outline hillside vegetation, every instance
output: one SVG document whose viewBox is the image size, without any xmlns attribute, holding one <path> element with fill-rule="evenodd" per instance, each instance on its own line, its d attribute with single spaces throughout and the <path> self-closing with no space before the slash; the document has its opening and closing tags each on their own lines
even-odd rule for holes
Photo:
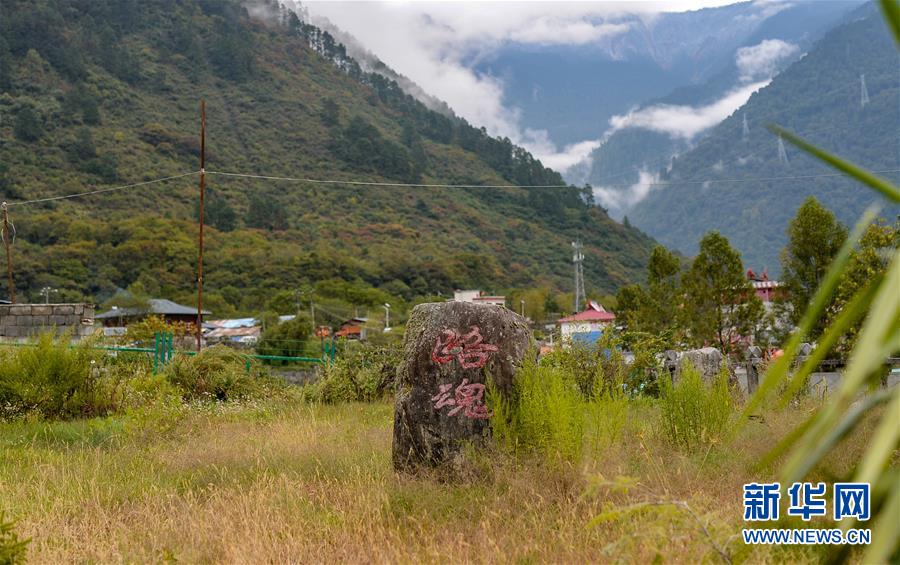
<svg viewBox="0 0 900 565">
<path fill-rule="evenodd" d="M 672 184 L 656 188 L 629 213 L 629 220 L 669 246 L 692 255 L 704 231 L 719 230 L 741 251 L 746 265 L 777 270 L 779 252 L 785 244 L 787 223 L 807 196 L 813 195 L 847 224 L 855 223 L 864 209 L 877 198 L 842 175 L 813 178 L 809 176 L 835 173 L 827 166 L 787 145 L 787 163 L 779 159 L 777 138 L 765 128 L 770 124 L 782 125 L 814 143 L 875 172 L 900 168 L 900 84 L 897 80 L 897 51 L 876 6 L 869 4 L 852 13 L 845 23 L 825 35 L 807 55 L 776 77 L 770 85 L 753 95 L 745 106 L 721 123 L 693 150 L 677 158 L 664 180 Z M 865 76 L 869 103 L 861 105 L 860 74 Z M 726 179 L 763 179 L 773 177 L 796 177 L 765 181 L 717 182 Z M 747 116 L 750 135 L 742 136 L 743 115 Z M 890 208 L 883 213 L 891 219 L 898 210 Z M 896 181 L 900 173 L 881 173 Z"/>
<path fill-rule="evenodd" d="M 42 286 L 58 288 L 60 300 L 104 300 L 118 289 L 135 285 L 148 294 L 190 302 L 196 278 L 197 176 L 73 199 L 26 204 L 16 202 L 72 194 L 199 170 L 199 99 L 207 103 L 207 170 L 319 179 L 479 185 L 565 185 L 561 177 L 507 140 L 499 140 L 457 118 L 433 112 L 401 91 L 395 82 L 361 68 L 332 37 L 271 3 L 244 4 L 215 0 L 91 2 L 78 0 L 5 1 L 0 21 L 0 189 L 17 231 L 13 251 L 19 299 L 36 299 Z M 314 286 L 317 292 L 355 305 L 400 304 L 468 285 L 493 290 L 545 286 L 567 291 L 570 284 L 570 240 L 585 241 L 588 290 L 608 293 L 640 276 L 652 242 L 645 234 L 615 222 L 592 204 L 589 190 L 573 188 L 425 188 L 359 186 L 250 179 L 209 174 L 206 217 L 212 226 L 207 235 L 205 284 L 210 307 L 218 314 L 259 311 L 274 290 Z"/>
</svg>

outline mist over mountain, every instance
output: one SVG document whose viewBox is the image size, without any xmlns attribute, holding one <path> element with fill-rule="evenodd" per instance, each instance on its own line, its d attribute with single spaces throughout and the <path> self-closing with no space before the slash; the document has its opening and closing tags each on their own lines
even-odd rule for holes
<svg viewBox="0 0 900 565">
<path fill-rule="evenodd" d="M 833 176 L 834 170 L 788 145 L 780 157 L 778 139 L 765 128 L 769 124 L 780 124 L 821 147 L 896 181 L 900 176 L 900 112 L 900 84 L 897 73 L 900 56 L 877 7 L 869 3 L 848 15 L 844 22 L 824 35 L 804 56 L 781 73 L 684 154 L 677 157 L 657 175 L 646 174 L 631 188 L 644 194 L 628 213 L 629 220 L 667 245 L 690 255 L 704 232 L 718 229 L 743 253 L 746 265 L 778 271 L 778 255 L 786 240 L 785 228 L 801 202 L 809 195 L 814 195 L 846 224 L 853 224 L 869 204 L 879 199 L 841 175 Z M 615 146 L 624 156 L 634 147 L 645 146 L 649 157 L 655 149 L 639 136 L 635 139 L 610 139 L 610 153 Z M 886 209 L 883 214 L 890 219 L 900 210 Z M 657 135 L 656 139 L 663 147 L 666 141 Z"/>
<path fill-rule="evenodd" d="M 703 88 L 704 94 L 685 97 L 670 93 L 680 87 L 703 85 L 718 75 L 733 74 L 737 49 L 775 38 L 802 47 L 858 2 L 744 3 L 687 12 L 663 13 L 650 18 L 644 15 L 625 15 L 613 21 L 626 27 L 624 32 L 603 37 L 592 43 L 573 45 L 533 45 L 508 42 L 494 52 L 484 55 L 476 67 L 477 71 L 500 77 L 504 85 L 505 104 L 520 110 L 523 127 L 548 131 L 550 140 L 561 146 L 589 139 L 599 139 L 609 128 L 609 118 L 664 97 L 669 103 L 696 103 L 704 97 L 720 95 L 724 90 Z"/>
</svg>

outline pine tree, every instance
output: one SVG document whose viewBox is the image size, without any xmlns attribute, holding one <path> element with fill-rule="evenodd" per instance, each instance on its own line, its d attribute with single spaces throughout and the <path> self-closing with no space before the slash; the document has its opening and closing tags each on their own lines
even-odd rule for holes
<svg viewBox="0 0 900 565">
<path fill-rule="evenodd" d="M 784 293 L 778 304 L 779 315 L 792 325 L 796 325 L 799 321 L 828 268 L 847 236 L 847 230 L 835 217 L 832 212 L 820 204 L 816 197 L 810 196 L 802 204 L 787 228 L 788 244 L 782 251 L 781 258 Z M 815 339 L 825 326 L 823 320 L 811 332 L 810 339 Z"/>
<path fill-rule="evenodd" d="M 683 277 L 683 287 L 686 297 L 685 324 L 690 331 L 690 339 L 696 346 L 713 345 L 726 353 L 732 351 L 738 338 L 752 336 L 764 314 L 762 303 L 755 293 L 751 283 L 745 276 L 739 252 L 732 248 L 726 237 L 715 231 L 706 234 L 701 241 L 699 254 L 695 258 L 690 269 Z"/>
</svg>

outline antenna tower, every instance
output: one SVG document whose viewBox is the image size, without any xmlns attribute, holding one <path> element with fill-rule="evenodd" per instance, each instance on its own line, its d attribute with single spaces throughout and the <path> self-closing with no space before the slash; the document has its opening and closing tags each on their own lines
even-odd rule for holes
<svg viewBox="0 0 900 565">
<path fill-rule="evenodd" d="M 583 265 L 584 255 L 582 250 L 584 245 L 579 241 L 573 241 L 572 245 L 574 249 L 573 260 L 575 279 L 575 286 L 574 309 L 576 313 L 581 311 L 581 305 L 586 302 L 585 288 L 584 283 Z"/>
</svg>

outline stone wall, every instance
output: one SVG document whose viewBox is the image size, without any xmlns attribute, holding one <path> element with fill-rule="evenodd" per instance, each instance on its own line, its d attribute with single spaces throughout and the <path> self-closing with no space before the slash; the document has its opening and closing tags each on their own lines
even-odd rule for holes
<svg viewBox="0 0 900 565">
<path fill-rule="evenodd" d="M 94 330 L 94 304 L 75 303 L 73 304 L 6 304 L 0 305 L 0 338 L 15 339 L 23 339 L 49 331 L 53 331 L 59 335 L 70 331 L 73 338 L 78 339 L 92 334 Z"/>
</svg>

